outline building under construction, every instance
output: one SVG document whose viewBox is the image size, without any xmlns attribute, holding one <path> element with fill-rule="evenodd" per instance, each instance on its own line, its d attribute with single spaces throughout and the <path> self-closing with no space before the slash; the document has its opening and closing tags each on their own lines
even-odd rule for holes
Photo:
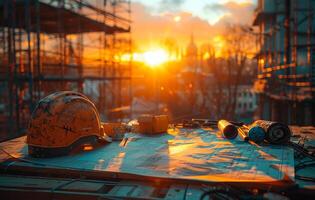
<svg viewBox="0 0 315 200">
<path fill-rule="evenodd" d="M 119 119 L 128 118 L 120 113 L 111 113 L 110 111 L 130 104 L 131 98 L 131 61 L 120 61 L 121 55 L 131 53 L 131 39 L 130 35 L 131 25 L 130 15 L 131 17 L 130 0 L 2 0 L 0 4 L 0 95 L 0 140 L 23 134 L 31 112 L 39 99 L 55 91 L 70 90 L 82 92 L 93 99 L 103 119 Z"/>
<path fill-rule="evenodd" d="M 255 13 L 253 25 L 259 28 L 258 40 L 261 51 L 257 54 L 258 66 L 258 80 L 255 85 L 256 89 L 260 92 L 260 106 L 259 117 L 266 119 L 277 121 L 281 121 L 290 124 L 315 124 L 315 26 L 315 0 L 259 0 Z"/>
</svg>

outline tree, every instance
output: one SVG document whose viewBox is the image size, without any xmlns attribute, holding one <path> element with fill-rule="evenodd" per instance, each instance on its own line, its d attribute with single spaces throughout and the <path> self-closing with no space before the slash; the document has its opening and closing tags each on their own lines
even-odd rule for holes
<svg viewBox="0 0 315 200">
<path fill-rule="evenodd" d="M 220 118 L 235 119 L 235 113 L 237 101 L 237 97 L 239 85 L 247 83 L 249 79 L 253 79 L 252 73 L 250 74 L 245 73 L 250 67 L 251 54 L 254 48 L 254 37 L 251 33 L 247 31 L 249 28 L 243 25 L 228 25 L 223 35 L 224 41 L 224 48 L 223 52 L 222 57 L 216 57 L 215 53 L 211 55 L 208 59 L 208 63 L 214 78 L 211 89 L 212 89 L 211 107 L 211 111 L 216 114 L 215 118 Z"/>
</svg>

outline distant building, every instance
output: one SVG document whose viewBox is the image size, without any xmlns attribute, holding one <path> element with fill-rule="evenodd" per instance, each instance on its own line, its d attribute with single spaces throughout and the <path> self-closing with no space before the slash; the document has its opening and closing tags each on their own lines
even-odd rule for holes
<svg viewBox="0 0 315 200">
<path fill-rule="evenodd" d="M 253 25 L 259 29 L 259 42 L 260 50 L 257 55 L 258 67 L 258 79 L 255 84 L 256 91 L 259 92 L 259 114 L 261 118 L 278 121 L 291 124 L 315 124 L 315 40 L 315 3 L 311 0 L 301 0 L 297 1 L 287 0 L 259 0 L 255 13 Z"/>
<path fill-rule="evenodd" d="M 193 34 L 191 34 L 190 41 L 186 49 L 186 61 L 188 66 L 191 67 L 197 67 L 198 65 L 198 49 L 194 41 L 194 37 Z"/>
<path fill-rule="evenodd" d="M 239 120 L 250 123 L 252 120 L 258 105 L 257 104 L 257 94 L 254 90 L 252 86 L 253 85 L 239 85 L 238 88 L 236 103 L 237 104 L 235 112 L 236 115 L 238 120 Z"/>
</svg>

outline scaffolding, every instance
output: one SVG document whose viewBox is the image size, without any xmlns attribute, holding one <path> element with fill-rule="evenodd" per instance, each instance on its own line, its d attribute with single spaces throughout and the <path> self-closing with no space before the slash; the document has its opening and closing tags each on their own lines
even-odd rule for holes
<svg viewBox="0 0 315 200">
<path fill-rule="evenodd" d="M 131 60 L 127 61 L 121 60 L 121 55 L 131 54 L 131 0 L 2 0 L 0 4 L 0 89 L 1 93 L 0 100 L 0 140 L 11 138 L 24 134 L 31 113 L 38 100 L 54 91 L 65 90 L 71 90 L 83 92 L 93 100 L 100 112 L 102 119 L 121 120 L 128 117 L 120 113 L 113 115 L 108 111 L 131 103 Z"/>
<path fill-rule="evenodd" d="M 281 0 L 277 1 L 265 0 L 259 0 L 255 13 L 253 25 L 259 28 L 259 44 L 260 50 L 257 55 L 258 67 L 258 80 L 255 85 L 261 95 L 260 102 L 261 107 L 260 112 L 261 117 L 293 124 L 315 124 L 315 105 L 314 101 L 315 97 L 315 22 L 314 18 L 315 4 L 315 0 Z"/>
</svg>

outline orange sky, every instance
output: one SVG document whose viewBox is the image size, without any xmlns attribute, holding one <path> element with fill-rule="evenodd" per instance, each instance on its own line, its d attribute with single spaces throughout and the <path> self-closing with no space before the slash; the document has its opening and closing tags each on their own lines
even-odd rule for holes
<svg viewBox="0 0 315 200">
<path fill-rule="evenodd" d="M 256 5 L 255 0 L 160 0 L 132 0 L 132 35 L 134 47 L 133 50 L 133 60 L 145 63 L 152 66 L 155 66 L 167 61 L 180 59 L 181 55 L 183 55 L 192 35 L 198 48 L 206 44 L 211 44 L 216 50 L 216 55 L 220 56 L 220 51 L 224 49 L 224 39 L 221 34 L 222 34 L 226 25 L 232 23 L 251 24 L 253 16 L 253 11 Z M 104 53 L 93 47 L 102 47 L 102 44 L 97 36 L 91 34 L 85 42 L 89 45 L 84 50 L 86 60 L 90 65 Z M 127 60 L 131 58 L 130 54 L 124 54 L 118 59 Z M 167 42 L 173 44 L 172 54 L 165 44 Z M 208 55 L 200 55 L 206 58 Z"/>
<path fill-rule="evenodd" d="M 197 1 L 181 0 L 155 0 L 151 1 L 135 0 L 132 5 L 132 18 L 133 22 L 132 29 L 132 35 L 135 43 L 136 51 L 143 51 L 160 46 L 167 39 L 174 41 L 180 49 L 186 48 L 192 33 L 198 46 L 204 43 L 211 43 L 215 37 L 222 33 L 226 24 L 233 23 L 250 24 L 252 19 L 253 11 L 255 7 L 255 2 L 250 0 L 226 1 L 207 1 L 203 4 L 198 0 L 198 4 L 199 5 L 195 5 Z M 161 8 L 161 2 L 163 2 L 164 7 Z M 198 13 L 198 8 L 202 10 Z M 191 7 L 196 6 L 196 8 Z"/>
</svg>

